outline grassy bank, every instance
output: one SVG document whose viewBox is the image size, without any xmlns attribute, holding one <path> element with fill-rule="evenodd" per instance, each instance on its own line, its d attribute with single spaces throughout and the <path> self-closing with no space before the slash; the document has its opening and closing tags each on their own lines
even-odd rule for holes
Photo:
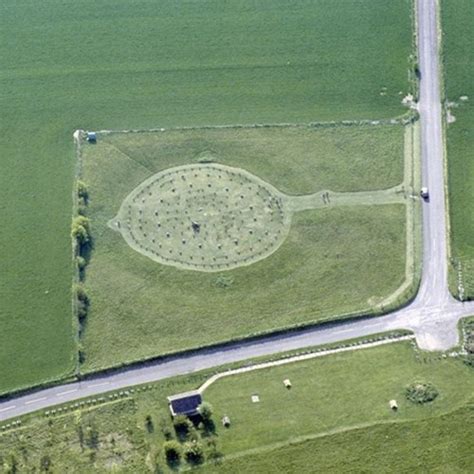
<svg viewBox="0 0 474 474">
<path fill-rule="evenodd" d="M 474 34 L 470 20 L 474 14 L 474 4 L 468 0 L 451 2 L 444 0 L 442 4 L 442 14 L 444 65 L 444 76 L 447 101 L 456 103 L 450 110 L 456 121 L 447 125 L 448 178 L 451 228 L 451 245 L 454 266 L 452 270 L 455 274 L 452 289 L 458 295 L 459 269 L 465 298 L 474 298 L 474 219 L 472 219 L 472 210 L 474 203 L 474 95 L 472 76 L 474 72 L 474 55 L 472 49 Z"/>
</svg>

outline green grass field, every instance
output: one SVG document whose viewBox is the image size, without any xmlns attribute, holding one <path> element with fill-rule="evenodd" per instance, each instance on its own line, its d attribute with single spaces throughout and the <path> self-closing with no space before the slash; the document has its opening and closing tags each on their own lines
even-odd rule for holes
<svg viewBox="0 0 474 474">
<path fill-rule="evenodd" d="M 444 33 L 444 74 L 446 100 L 458 103 L 457 107 L 451 109 L 452 114 L 456 117 L 456 121 L 447 126 L 448 175 L 451 227 L 451 247 L 456 266 L 454 270 L 456 277 L 460 262 L 463 275 L 463 284 L 465 291 L 465 297 L 474 298 L 474 220 L 471 215 L 474 204 L 474 88 L 472 77 L 474 70 L 474 54 L 472 48 L 474 35 L 470 19 L 474 13 L 474 4 L 468 0 L 462 0 L 451 2 L 444 0 L 442 4 L 442 25 Z M 457 278 L 452 289 L 457 294 Z M 468 97 L 466 101 L 461 100 L 462 95 Z"/>
<path fill-rule="evenodd" d="M 226 457 L 217 469 L 207 463 L 202 472 L 397 472 L 408 470 L 436 472 L 467 472 L 474 459 L 472 451 L 474 371 L 459 359 L 417 351 L 410 342 L 400 342 L 374 348 L 348 352 L 224 378 L 209 387 L 204 394 L 204 399 L 212 403 L 216 428 L 215 437 L 204 437 L 204 443 L 213 438 L 217 444 L 217 450 Z M 52 472 L 94 472 L 115 469 L 119 472 L 153 472 L 157 464 L 160 472 L 169 472 L 163 457 L 164 434 L 171 426 L 166 396 L 197 388 L 214 372 L 203 372 L 157 383 L 101 406 L 92 406 L 46 417 L 31 415 L 23 418 L 22 427 L 0 432 L 0 461 L 4 468 L 15 460 L 19 472 L 39 467 L 42 460 L 49 459 Z M 415 380 L 431 381 L 440 392 L 435 401 L 425 405 L 413 405 L 404 398 L 405 386 Z M 219 420 L 224 413 L 231 417 L 231 428 L 223 428 Z M 398 413 L 391 411 L 387 403 L 394 397 L 399 403 Z M 294 386 L 288 391 L 283 385 L 282 378 L 289 378 Z M 258 404 L 251 403 L 250 395 L 256 393 L 261 396 Z M 151 429 L 147 429 L 146 417 L 151 416 Z"/>
<path fill-rule="evenodd" d="M 315 433 L 331 433 L 344 427 L 358 427 L 377 422 L 403 421 L 431 416 L 460 406 L 470 398 L 474 384 L 473 370 L 457 361 L 450 360 L 445 362 L 437 360 L 426 363 L 417 360 L 411 344 L 407 342 L 389 345 L 371 349 L 356 351 L 349 356 L 345 353 L 313 360 L 228 377 L 217 381 L 205 391 L 204 398 L 212 404 L 217 416 L 227 414 L 233 422 L 230 430 L 219 430 L 219 437 L 223 451 L 227 453 L 242 452 L 258 447 L 299 441 Z M 429 380 L 438 388 L 440 395 L 433 404 L 420 407 L 406 401 L 404 391 L 406 386 L 415 380 Z M 399 409 L 397 413 L 393 413 L 387 404 L 392 398 L 398 401 Z M 254 404 L 250 400 L 251 394 L 258 394 L 261 402 Z M 282 381 L 289 378 L 293 387 L 287 390 Z M 363 376 L 365 367 L 370 367 L 370 376 Z M 456 380 L 464 380 L 464 385 L 461 389 Z M 353 387 L 350 391 L 342 387 Z"/>
<path fill-rule="evenodd" d="M 405 230 L 406 212 L 403 197 L 398 204 L 354 206 L 327 205 L 317 209 L 294 213 L 289 234 L 278 249 L 268 257 L 253 264 L 218 273 L 205 273 L 159 264 L 132 249 L 108 224 L 116 215 L 126 196 L 145 179 L 164 169 L 195 162 L 205 150 L 211 150 L 219 164 L 242 168 L 268 183 L 291 194 L 317 192 L 330 186 L 340 190 L 360 189 L 362 185 L 354 176 L 364 176 L 364 190 L 392 187 L 403 179 L 403 148 L 404 128 L 400 126 L 348 127 L 306 129 L 222 129 L 130 134 L 100 135 L 97 145 L 83 145 L 81 179 L 88 184 L 90 201 L 87 211 L 92 223 L 94 248 L 85 283 L 92 301 L 83 343 L 86 359 L 83 370 L 88 371 L 175 351 L 182 350 L 280 328 L 319 321 L 347 313 L 376 311 L 375 306 L 398 288 L 405 278 L 406 246 Z M 338 173 L 350 154 L 353 158 L 352 173 Z M 224 277 L 227 284 L 223 287 L 220 283 Z"/>
<path fill-rule="evenodd" d="M 208 473 L 283 473 L 287 472 L 310 473 L 318 472 L 333 473 L 381 473 L 419 472 L 442 473 L 471 473 L 474 458 L 472 451 L 472 439 L 474 435 L 474 411 L 472 403 L 440 417 L 385 425 L 383 424 L 341 432 L 302 442 L 293 443 L 284 447 L 271 449 L 226 461 L 217 467 L 207 466 L 201 470 Z"/>
<path fill-rule="evenodd" d="M 399 98 L 409 90 L 407 79 L 408 57 L 411 52 L 411 2 L 406 0 L 369 2 L 327 1 L 303 1 L 296 4 L 278 0 L 251 3 L 241 0 L 231 2 L 209 1 L 194 2 L 106 0 L 95 4 L 85 0 L 45 1 L 1 1 L 0 84 L 0 153 L 1 157 L 0 192 L 3 223 L 0 230 L 2 246 L 0 288 L 0 352 L 1 392 L 73 373 L 74 344 L 70 300 L 71 267 L 69 230 L 74 159 L 72 133 L 76 128 L 92 129 L 267 122 L 303 122 L 317 120 L 390 117 L 403 113 Z"/>
</svg>

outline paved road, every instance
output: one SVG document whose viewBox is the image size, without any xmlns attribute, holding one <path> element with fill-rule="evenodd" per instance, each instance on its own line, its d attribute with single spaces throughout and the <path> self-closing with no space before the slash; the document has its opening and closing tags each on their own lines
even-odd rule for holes
<svg viewBox="0 0 474 474">
<path fill-rule="evenodd" d="M 382 317 L 307 329 L 285 335 L 269 336 L 257 342 L 245 342 L 211 350 L 204 350 L 189 356 L 170 358 L 160 362 L 107 375 L 100 375 L 89 381 L 73 383 L 40 391 L 13 399 L 0 402 L 0 421 L 15 416 L 60 403 L 98 394 L 103 392 L 192 372 L 232 362 L 251 359 L 255 357 L 358 337 L 395 329 L 412 329 L 420 347 L 430 350 L 447 350 L 458 342 L 457 324 L 460 318 L 474 314 L 474 302 L 460 303 L 450 296 L 447 285 L 447 258 L 443 148 L 442 131 L 436 15 L 436 0 L 418 0 L 418 35 L 419 62 L 422 75 L 419 108 L 421 116 L 422 160 L 422 175 L 424 184 L 429 187 L 431 196 L 429 203 L 424 203 L 423 216 L 423 273 L 419 294 L 410 306 Z"/>
</svg>

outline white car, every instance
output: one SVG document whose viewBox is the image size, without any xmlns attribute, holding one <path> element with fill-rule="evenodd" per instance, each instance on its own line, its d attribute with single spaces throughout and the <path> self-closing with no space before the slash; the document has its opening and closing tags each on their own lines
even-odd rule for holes
<svg viewBox="0 0 474 474">
<path fill-rule="evenodd" d="M 420 191 L 420 196 L 425 200 L 427 200 L 429 197 L 429 192 L 427 187 L 422 187 Z"/>
</svg>

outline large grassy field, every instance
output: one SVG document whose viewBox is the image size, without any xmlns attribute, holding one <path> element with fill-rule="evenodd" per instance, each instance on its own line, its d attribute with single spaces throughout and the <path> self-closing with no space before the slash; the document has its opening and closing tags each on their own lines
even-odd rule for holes
<svg viewBox="0 0 474 474">
<path fill-rule="evenodd" d="M 399 472 L 407 470 L 438 472 L 467 472 L 474 461 L 472 450 L 474 371 L 459 359 L 416 351 L 411 342 L 401 342 L 373 348 L 342 353 L 224 378 L 209 387 L 204 393 L 204 399 L 213 405 L 215 432 L 196 434 L 204 444 L 207 456 L 215 449 L 208 441 L 216 442 L 216 451 L 224 455 L 223 462 L 216 468 L 209 464 L 203 467 L 202 472 Z M 4 467 L 16 462 L 18 472 L 30 470 L 49 460 L 51 472 L 100 472 L 114 468 L 119 472 L 157 472 L 169 472 L 161 450 L 166 434 L 174 436 L 165 396 L 197 388 L 213 373 L 203 372 L 153 384 L 145 390 L 124 393 L 100 406 L 89 405 L 46 417 L 34 415 L 24 417 L 22 427 L 0 432 L 0 461 Z M 439 395 L 433 402 L 423 405 L 412 404 L 405 399 L 405 387 L 414 381 L 430 381 L 438 388 Z M 225 414 L 231 417 L 231 428 L 221 427 L 220 418 Z M 399 410 L 395 413 L 387 406 L 391 398 L 398 400 Z M 288 391 L 281 382 L 288 377 L 294 386 Z M 252 403 L 249 395 L 259 393 L 260 403 Z"/>
<path fill-rule="evenodd" d="M 471 20 L 474 14 L 474 3 L 468 0 L 459 0 L 455 2 L 442 1 L 442 24 L 444 35 L 444 74 L 446 100 L 458 104 L 450 110 L 457 120 L 447 126 L 448 175 L 451 227 L 451 248 L 455 263 L 455 274 L 461 264 L 465 297 L 474 298 L 474 221 L 473 217 L 474 195 L 474 86 L 472 79 L 474 72 L 474 53 L 472 47 L 474 40 L 474 33 Z M 452 289 L 457 293 L 457 279 Z"/>
<path fill-rule="evenodd" d="M 211 152 L 218 163 L 242 168 L 290 195 L 314 193 L 328 188 L 344 191 L 390 188 L 403 181 L 404 126 L 363 126 L 330 128 L 237 129 L 189 130 L 152 133 L 100 135 L 97 145 L 83 145 L 81 178 L 88 186 L 90 200 L 87 213 L 91 220 L 94 246 L 85 281 L 91 303 L 83 344 L 86 360 L 82 370 L 87 371 L 162 354 L 276 329 L 333 318 L 343 314 L 376 311 L 376 305 L 396 290 L 405 279 L 406 245 L 406 211 L 403 199 L 397 204 L 356 206 L 327 205 L 323 208 L 294 213 L 288 237 L 279 249 L 267 258 L 251 265 L 219 273 L 203 273 L 159 264 L 130 248 L 120 234 L 109 228 L 108 223 L 116 214 L 124 198 L 142 181 L 157 172 L 170 167 L 196 162 L 204 151 Z M 350 160 L 349 170 L 343 167 Z"/>
<path fill-rule="evenodd" d="M 407 79 L 408 57 L 411 52 L 411 2 L 406 0 L 367 2 L 341 0 L 288 2 L 283 0 L 222 2 L 205 0 L 198 2 L 106 0 L 93 3 L 87 0 L 27 0 L 19 1 L 7 0 L 0 3 L 0 91 L 0 151 L 2 170 L 0 177 L 2 224 L 0 231 L 2 246 L 0 288 L 0 355 L 0 392 L 71 374 L 74 367 L 74 346 L 70 299 L 71 266 L 69 232 L 74 155 L 71 136 L 75 129 L 125 128 L 181 125 L 269 122 L 303 122 L 317 120 L 388 117 L 403 113 L 399 93 L 405 94 L 409 88 Z"/>
</svg>

